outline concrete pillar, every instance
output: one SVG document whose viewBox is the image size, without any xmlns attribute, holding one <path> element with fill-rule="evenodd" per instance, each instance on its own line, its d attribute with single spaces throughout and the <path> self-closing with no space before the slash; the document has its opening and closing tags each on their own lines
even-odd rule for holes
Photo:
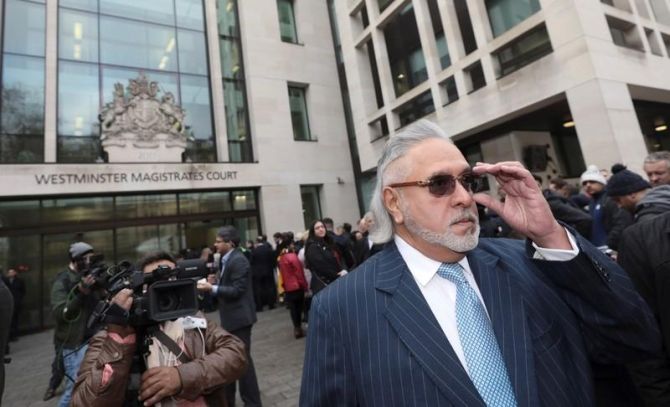
<svg viewBox="0 0 670 407">
<path fill-rule="evenodd" d="M 58 91 L 57 87 L 58 73 L 57 63 L 58 53 L 58 5 L 56 1 L 46 1 L 46 19 L 45 72 L 45 105 L 44 128 L 44 161 L 47 163 L 55 163 L 57 158 L 57 121 Z"/>
<path fill-rule="evenodd" d="M 628 166 L 632 171 L 641 172 L 644 158 L 648 154 L 645 142 L 627 85 L 623 83 L 600 79 L 593 79 L 566 91 L 567 98 L 575 125 L 586 165 L 595 164 L 600 168 L 610 168 L 613 163 L 620 162 Z"/>
</svg>

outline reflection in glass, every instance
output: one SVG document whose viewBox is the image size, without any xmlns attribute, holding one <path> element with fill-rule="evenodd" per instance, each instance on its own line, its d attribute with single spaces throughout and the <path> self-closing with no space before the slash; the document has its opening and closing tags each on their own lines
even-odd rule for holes
<svg viewBox="0 0 670 407">
<path fill-rule="evenodd" d="M 103 105 L 113 101 L 114 83 L 120 83 L 123 85 L 127 96 L 128 94 L 127 88 L 129 79 L 136 79 L 140 73 L 140 69 L 130 69 L 103 67 L 102 81 Z M 179 91 L 177 83 L 177 77 L 175 74 L 143 71 L 148 80 L 157 82 L 158 86 L 161 91 L 158 95 L 162 95 L 166 92 L 171 92 L 174 96 L 177 104 L 181 104 Z"/>
<path fill-rule="evenodd" d="M 295 140 L 313 140 L 310 132 L 306 101 L 305 92 L 306 92 L 305 88 L 299 87 L 294 87 L 288 86 L 289 100 L 294 137 Z"/>
<path fill-rule="evenodd" d="M 24 236 L 0 237 L 0 268 L 7 270 L 10 268 L 17 270 L 19 277 L 23 280 L 26 290 L 18 320 L 18 327 L 19 331 L 34 330 L 41 328 L 40 308 L 41 304 L 40 293 L 40 277 L 41 263 L 40 236 L 38 235 Z"/>
<path fill-rule="evenodd" d="M 255 192 L 253 191 L 233 191 L 233 210 L 251 210 L 256 209 Z"/>
<path fill-rule="evenodd" d="M 173 246 L 171 242 L 175 242 L 178 249 L 178 237 L 169 235 L 164 236 L 160 236 L 158 232 L 158 225 L 149 225 L 147 226 L 139 226 L 120 228 L 116 228 L 116 261 L 128 260 L 133 263 L 148 254 L 159 250 L 163 247 L 168 247 Z"/>
<path fill-rule="evenodd" d="M 319 194 L 319 186 L 301 186 L 300 189 L 301 192 L 302 208 L 305 229 L 309 228 L 312 222 L 322 218 Z"/>
<path fill-rule="evenodd" d="M 233 37 L 239 37 L 236 13 L 237 9 L 236 0 L 217 0 L 218 18 L 218 23 L 219 33 L 224 36 Z"/>
<path fill-rule="evenodd" d="M 228 191 L 222 191 L 220 192 L 186 193 L 179 194 L 179 210 L 181 215 L 188 214 L 215 212 L 231 211 L 230 194 Z"/>
<path fill-rule="evenodd" d="M 61 61 L 59 64 L 58 137 L 57 162 L 99 162 L 103 161 L 99 137 L 99 124 L 98 120 L 99 102 L 98 65 Z"/>
<path fill-rule="evenodd" d="M 45 6 L 18 0 L 9 0 L 5 2 L 4 37 L 4 52 L 8 52 L 38 56 L 45 56 Z"/>
<path fill-rule="evenodd" d="M 173 194 L 159 194 L 155 195 L 134 195 L 126 196 L 124 195 L 115 197 L 115 212 L 117 220 L 118 219 L 146 218 L 164 216 L 172 216 L 177 214 L 176 201 L 176 196 Z"/>
<path fill-rule="evenodd" d="M 40 221 L 40 217 L 39 213 L 40 207 L 39 200 L 24 200 L 22 201 L 14 201 L 0 202 L 0 228 L 15 228 L 38 225 Z"/>
<path fill-rule="evenodd" d="M 181 73 L 188 73 L 204 75 L 208 74 L 206 47 L 205 44 L 205 37 L 204 33 L 185 30 L 178 30 L 179 56 L 179 69 Z"/>
<path fill-rule="evenodd" d="M 539 0 L 486 0 L 486 5 L 493 33 L 496 37 L 507 31 L 520 23 L 531 15 L 540 10 Z"/>
<path fill-rule="evenodd" d="M 96 12 L 98 11 L 98 0 L 59 0 L 59 7 L 67 7 Z"/>
<path fill-rule="evenodd" d="M 240 218 L 234 218 L 233 224 L 239 233 L 240 239 L 241 245 L 248 240 L 256 241 L 255 240 L 259 233 L 258 221 L 257 217 L 244 217 Z"/>
<path fill-rule="evenodd" d="M 58 50 L 60 58 L 77 60 L 91 62 L 97 62 L 98 58 L 98 27 L 97 16 L 93 14 L 61 9 L 59 19 L 59 45 Z"/>
<path fill-rule="evenodd" d="M 82 197 L 80 198 L 47 199 L 43 200 L 42 218 L 44 223 L 66 223 L 71 224 L 85 222 L 93 220 L 113 220 L 113 197 Z"/>
<path fill-rule="evenodd" d="M 296 43 L 298 40 L 293 5 L 293 0 L 278 0 L 277 4 L 280 29 L 280 34 L 282 41 Z"/>
<path fill-rule="evenodd" d="M 401 126 L 405 126 L 435 111 L 432 95 L 430 89 L 410 101 L 404 104 L 396 110 Z"/>
<path fill-rule="evenodd" d="M 401 95 L 423 82 L 427 79 L 427 73 L 424 56 L 421 46 L 417 25 L 412 5 L 408 4 L 384 29 L 384 33 L 392 72 L 395 91 L 397 97 Z"/>
<path fill-rule="evenodd" d="M 227 132 L 229 152 L 229 160 L 232 162 L 249 162 L 253 159 L 251 149 L 251 141 L 249 136 L 244 82 L 224 80 L 224 94 Z"/>
<path fill-rule="evenodd" d="M 100 0 L 101 13 L 106 14 L 115 15 L 121 17 L 171 25 L 175 25 L 174 8 L 174 0 Z"/>
<path fill-rule="evenodd" d="M 223 77 L 229 79 L 243 79 L 243 73 L 241 67 L 241 54 L 240 46 L 237 40 L 228 38 L 220 38 L 221 62 Z"/>
<path fill-rule="evenodd" d="M 194 140 L 188 143 L 187 151 L 186 152 L 189 159 L 196 162 L 212 162 L 216 161 L 216 151 L 213 130 L 212 113 L 210 103 L 209 82 L 207 77 L 203 77 L 187 75 L 181 75 L 181 84 L 182 106 L 186 112 L 185 120 L 186 126 L 186 131 Z"/>
<path fill-rule="evenodd" d="M 429 11 L 433 30 L 435 37 L 438 54 L 440 61 L 441 68 L 446 69 L 451 63 L 445 35 L 437 2 L 437 0 L 428 0 Z"/>
<path fill-rule="evenodd" d="M 203 31 L 204 29 L 204 18 L 202 0 L 176 0 L 177 26 L 187 28 Z"/>
<path fill-rule="evenodd" d="M 103 63 L 159 70 L 177 71 L 177 57 L 175 29 L 167 27 L 109 17 L 100 16 L 100 44 L 101 62 Z"/>
</svg>

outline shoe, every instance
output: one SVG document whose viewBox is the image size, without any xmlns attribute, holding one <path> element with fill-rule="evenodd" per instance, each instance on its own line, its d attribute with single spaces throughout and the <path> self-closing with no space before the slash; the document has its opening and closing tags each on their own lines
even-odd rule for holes
<svg viewBox="0 0 670 407">
<path fill-rule="evenodd" d="M 55 391 L 57 390 L 50 388 L 48 388 L 45 392 L 43 397 L 43 401 L 47 401 L 54 397 L 55 397 Z"/>
<path fill-rule="evenodd" d="M 299 339 L 305 336 L 305 333 L 303 329 L 301 328 L 294 328 L 294 335 L 295 339 Z"/>
</svg>

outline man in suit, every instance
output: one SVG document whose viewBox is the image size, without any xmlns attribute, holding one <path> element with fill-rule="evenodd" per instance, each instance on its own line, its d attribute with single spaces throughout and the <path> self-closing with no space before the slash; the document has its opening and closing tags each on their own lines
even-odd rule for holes
<svg viewBox="0 0 670 407">
<path fill-rule="evenodd" d="M 473 169 L 438 126 L 422 120 L 389 139 L 378 164 L 377 185 L 371 205 L 375 221 L 371 236 L 377 243 L 389 242 L 381 253 L 369 259 L 357 271 L 334 283 L 313 299 L 300 400 L 301 406 L 370 406 L 583 406 L 594 405 L 589 359 L 613 363 L 652 356 L 660 350 L 659 331 L 647 306 L 634 289 L 623 270 L 584 239 L 557 223 L 531 174 L 520 163 L 478 164 Z M 529 240 L 478 239 L 477 202 L 492 209 Z M 507 195 L 504 204 L 485 194 L 474 194 L 477 175 L 492 175 Z"/>
<path fill-rule="evenodd" d="M 249 261 L 239 249 L 240 238 L 235 226 L 224 226 L 217 231 L 217 235 L 214 245 L 217 253 L 221 255 L 218 275 L 210 275 L 207 282 L 202 281 L 198 282 L 198 289 L 202 292 L 209 293 L 218 300 L 221 324 L 223 328 L 244 342 L 247 354 L 248 368 L 243 377 L 239 380 L 240 396 L 245 406 L 261 406 L 261 399 L 254 366 L 250 352 L 252 326 L 257 320 L 255 311 L 256 307 L 252 287 L 252 279 Z M 235 405 L 236 384 L 232 383 L 227 386 L 227 404 L 231 407 Z"/>
<path fill-rule="evenodd" d="M 269 244 L 265 235 L 258 236 L 256 245 L 252 251 L 250 260 L 253 280 L 253 290 L 255 299 L 256 311 L 260 313 L 267 304 L 269 308 L 274 310 L 277 298 L 275 278 L 275 269 L 277 261 L 277 257 L 275 252 Z"/>
<path fill-rule="evenodd" d="M 374 223 L 371 212 L 367 212 L 358 222 L 358 231 L 363 234 L 363 238 L 354 242 L 354 254 L 357 266 L 361 264 L 370 257 L 383 249 L 383 245 L 373 243 L 369 236 L 369 229 Z"/>
</svg>

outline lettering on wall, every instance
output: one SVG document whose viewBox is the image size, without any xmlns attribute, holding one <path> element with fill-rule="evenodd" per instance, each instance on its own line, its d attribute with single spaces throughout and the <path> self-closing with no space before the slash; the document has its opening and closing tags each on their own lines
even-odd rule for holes
<svg viewBox="0 0 670 407">
<path fill-rule="evenodd" d="M 97 184 L 127 184 L 150 183 L 161 183 L 187 181 L 212 181 L 237 180 L 237 171 L 197 171 L 189 172 L 167 171 L 160 172 L 109 173 L 99 173 L 89 174 L 73 173 L 51 174 L 35 174 L 34 178 L 37 185 L 74 185 Z"/>
</svg>

